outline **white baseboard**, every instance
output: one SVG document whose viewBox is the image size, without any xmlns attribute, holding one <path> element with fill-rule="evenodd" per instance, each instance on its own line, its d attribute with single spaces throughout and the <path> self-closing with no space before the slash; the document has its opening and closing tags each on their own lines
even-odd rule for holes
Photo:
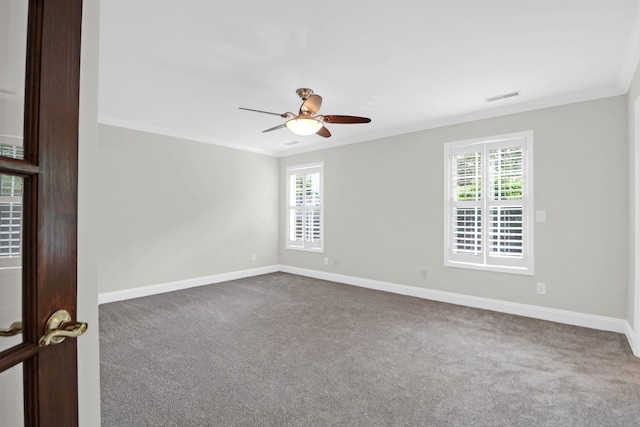
<svg viewBox="0 0 640 427">
<path fill-rule="evenodd" d="M 288 273 L 377 290 L 459 305 L 483 309 L 572 325 L 624 334 L 634 354 L 640 358 L 640 342 L 636 342 L 634 333 L 628 321 L 621 319 L 530 305 L 472 296 L 356 277 L 283 265 L 273 265 L 264 267 L 214 275 L 124 290 L 102 293 L 98 294 L 98 303 L 101 304 L 141 297 L 244 278 L 281 271 Z"/>
<path fill-rule="evenodd" d="M 628 340 L 633 336 L 626 320 L 621 319 L 529 305 L 485 298 L 398 284 L 319 271 L 282 265 L 279 270 L 284 272 L 362 287 L 431 300 L 471 307 L 483 309 L 560 323 L 619 333 L 625 334 Z"/>
<path fill-rule="evenodd" d="M 160 284 L 109 292 L 101 293 L 98 296 L 98 304 L 101 304 L 125 300 L 147 296 L 201 286 L 265 274 L 281 271 L 279 264 L 270 266 L 208 276 L 195 278 Z"/>
</svg>

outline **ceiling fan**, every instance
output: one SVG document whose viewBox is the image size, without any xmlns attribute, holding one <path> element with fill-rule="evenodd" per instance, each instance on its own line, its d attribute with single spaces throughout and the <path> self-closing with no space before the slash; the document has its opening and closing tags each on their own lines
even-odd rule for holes
<svg viewBox="0 0 640 427">
<path fill-rule="evenodd" d="M 353 116 L 339 115 L 317 115 L 322 103 L 322 97 L 313 93 L 313 90 L 308 88 L 300 88 L 296 90 L 297 95 L 303 100 L 298 115 L 288 112 L 282 114 L 240 107 L 239 109 L 261 113 L 276 115 L 288 120 L 284 123 L 261 132 L 265 133 L 286 127 L 294 133 L 298 135 L 308 135 L 315 134 L 327 138 L 332 135 L 325 125 L 327 123 L 344 124 L 365 123 L 370 123 L 371 118 Z"/>
</svg>

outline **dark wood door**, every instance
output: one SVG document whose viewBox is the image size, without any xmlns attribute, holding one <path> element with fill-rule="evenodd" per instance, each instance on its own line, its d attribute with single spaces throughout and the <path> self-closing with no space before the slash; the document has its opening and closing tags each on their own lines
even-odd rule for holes
<svg viewBox="0 0 640 427">
<path fill-rule="evenodd" d="M 77 363 L 76 340 L 69 338 L 58 344 L 42 347 L 38 342 L 44 334 L 47 321 L 54 312 L 64 308 L 76 321 L 76 263 L 78 123 L 81 21 L 82 0 L 29 0 L 28 11 L 24 108 L 24 153 L 14 158 L 0 156 L 0 174 L 20 180 L 22 193 L 21 210 L 22 308 L 22 342 L 0 352 L 0 374 L 16 366 L 22 366 L 23 380 L 24 424 L 30 426 L 76 426 L 78 422 L 77 393 Z"/>
</svg>

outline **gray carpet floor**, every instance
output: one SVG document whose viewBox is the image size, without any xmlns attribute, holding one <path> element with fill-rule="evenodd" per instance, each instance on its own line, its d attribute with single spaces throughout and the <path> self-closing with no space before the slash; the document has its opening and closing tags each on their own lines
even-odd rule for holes
<svg viewBox="0 0 640 427">
<path fill-rule="evenodd" d="M 623 335 L 402 296 L 282 273 L 272 274 L 109 304 L 100 305 L 102 426 L 560 426 L 640 426 L 640 359 L 633 357 Z"/>
</svg>

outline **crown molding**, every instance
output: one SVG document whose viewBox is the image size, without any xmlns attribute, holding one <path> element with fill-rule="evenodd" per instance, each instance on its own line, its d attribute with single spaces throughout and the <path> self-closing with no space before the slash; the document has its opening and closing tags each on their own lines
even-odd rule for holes
<svg viewBox="0 0 640 427">
<path fill-rule="evenodd" d="M 617 85 L 576 92 L 522 103 L 514 103 L 506 106 L 471 112 L 465 114 L 428 121 L 408 126 L 390 128 L 356 137 L 324 142 L 321 146 L 316 145 L 296 148 L 280 151 L 272 151 L 245 146 L 190 133 L 102 115 L 98 115 L 98 123 L 118 127 L 157 134 L 216 145 L 228 148 L 275 157 L 287 157 L 304 153 L 324 150 L 357 143 L 375 140 L 475 121 L 576 103 L 622 95 L 626 94 L 626 90 L 622 89 Z"/>
</svg>

